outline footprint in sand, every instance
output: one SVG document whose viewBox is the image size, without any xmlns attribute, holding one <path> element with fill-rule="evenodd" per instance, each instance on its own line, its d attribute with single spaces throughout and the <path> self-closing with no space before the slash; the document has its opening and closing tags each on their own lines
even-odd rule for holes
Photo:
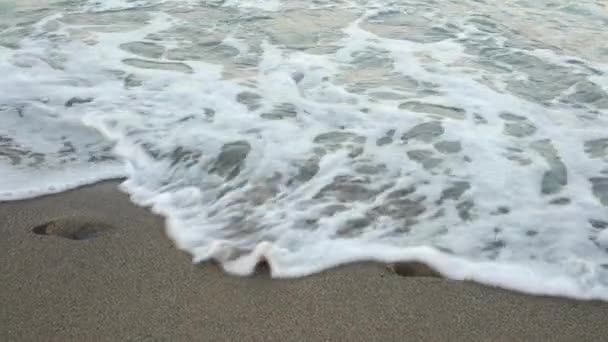
<svg viewBox="0 0 608 342">
<path fill-rule="evenodd" d="M 72 240 L 86 240 L 94 238 L 107 233 L 116 228 L 103 222 L 85 218 L 62 218 L 47 222 L 32 228 L 32 232 L 39 235 L 57 236 Z"/>
<path fill-rule="evenodd" d="M 390 271 L 398 275 L 406 277 L 429 277 L 444 278 L 441 274 L 430 266 L 420 262 L 397 262 L 386 266 Z"/>
</svg>

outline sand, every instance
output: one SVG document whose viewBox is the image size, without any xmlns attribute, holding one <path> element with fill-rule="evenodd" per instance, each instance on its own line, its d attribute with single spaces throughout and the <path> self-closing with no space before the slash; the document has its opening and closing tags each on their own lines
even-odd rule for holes
<svg viewBox="0 0 608 342">
<path fill-rule="evenodd" d="M 359 264 L 346 266 L 302 279 L 290 280 L 273 280 L 264 275 L 247 278 L 227 276 L 213 264 L 194 265 L 186 254 L 177 250 L 164 234 L 162 219 L 130 203 L 126 195 L 117 190 L 117 182 L 106 182 L 57 195 L 16 202 L 0 203 L 0 341 L 166 341 L 187 340 L 210 341 L 373 341 L 377 340 L 394 341 L 487 341 L 491 340 L 562 341 L 603 341 L 608 335 L 608 303 L 529 296 L 471 283 L 428 277 L 403 277 L 390 272 L 383 264 Z M 103 229 L 88 231 L 85 235 L 56 234 L 58 227 L 50 227 L 48 236 L 40 226 L 47 222 L 68 217 L 104 223 Z"/>
</svg>

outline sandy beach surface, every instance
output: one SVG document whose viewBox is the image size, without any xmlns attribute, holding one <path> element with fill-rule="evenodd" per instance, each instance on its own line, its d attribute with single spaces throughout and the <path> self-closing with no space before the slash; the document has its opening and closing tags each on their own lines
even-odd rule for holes
<svg viewBox="0 0 608 342">
<path fill-rule="evenodd" d="M 421 340 L 468 341 L 603 341 L 608 334 L 608 303 L 577 301 L 559 298 L 534 297 L 469 283 L 422 277 L 403 277 L 390 272 L 383 264 L 361 264 L 346 266 L 302 279 L 288 280 L 273 280 L 264 275 L 245 278 L 227 276 L 216 266 L 209 264 L 193 265 L 186 254 L 177 250 L 164 234 L 162 219 L 130 203 L 128 196 L 117 190 L 117 182 L 106 182 L 64 193 L 25 201 L 0 203 L 0 341 L 164 341 L 187 340 L 210 341 L 417 341 Z M 65 218 L 75 218 L 76 222 L 98 222 L 90 230 L 79 233 L 59 226 Z M 59 227 L 40 226 L 58 219 Z"/>
</svg>

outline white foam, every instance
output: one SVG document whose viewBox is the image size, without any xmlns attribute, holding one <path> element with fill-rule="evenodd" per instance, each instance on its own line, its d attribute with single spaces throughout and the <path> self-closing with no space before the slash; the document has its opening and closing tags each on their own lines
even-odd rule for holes
<svg viewBox="0 0 608 342">
<path fill-rule="evenodd" d="M 279 0 L 228 0 L 223 2 L 223 6 L 230 7 L 250 8 L 254 8 L 263 10 L 268 11 L 276 11 L 280 9 L 282 2 Z"/>
<path fill-rule="evenodd" d="M 131 9 L 144 7 L 157 5 L 166 1 L 162 0 L 105 0 L 101 1 L 95 0 L 89 0 L 84 3 L 83 9 L 90 12 L 97 12 L 116 11 L 127 10 Z"/>
<path fill-rule="evenodd" d="M 133 201 L 167 217 L 167 235 L 197 263 L 215 258 L 230 274 L 249 275 L 259 261 L 267 261 L 274 277 L 299 277 L 344 263 L 368 260 L 386 262 L 416 260 L 428 263 L 450 278 L 472 280 L 530 293 L 608 300 L 607 239 L 604 224 L 608 216 L 601 194 L 608 167 L 608 147 L 602 147 L 608 124 L 606 89 L 608 67 L 600 50 L 588 47 L 577 52 L 575 42 L 556 51 L 550 27 L 533 20 L 545 9 L 542 4 L 489 6 L 466 0 L 431 6 L 421 1 L 396 2 L 294 2 L 244 0 L 209 3 L 162 1 L 111 1 L 100 7 L 94 3 L 41 20 L 16 50 L 0 49 L 0 85 L 3 95 L 0 133 L 6 137 L 13 158 L 0 166 L 10 177 L 0 187 L 4 200 L 44 193 L 110 177 L 129 176 L 122 186 Z M 600 28 L 581 19 L 581 10 L 550 9 L 556 20 L 567 27 L 577 41 Z M 111 152 L 120 158 L 89 166 L 89 158 Z M 34 169 L 22 157 L 35 159 L 37 153 L 46 156 Z M 520 22 L 536 22 L 537 36 Z M 77 151 L 64 154 L 65 140 Z M 113 16 L 88 25 L 97 15 Z M 74 97 L 88 100 L 65 106 Z M 24 181 L 35 174 L 41 182 Z M 470 13 L 485 13 L 484 19 Z"/>
</svg>

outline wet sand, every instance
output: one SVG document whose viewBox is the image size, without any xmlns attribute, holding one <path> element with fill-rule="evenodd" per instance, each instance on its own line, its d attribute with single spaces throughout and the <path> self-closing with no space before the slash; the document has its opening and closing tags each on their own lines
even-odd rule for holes
<svg viewBox="0 0 608 342">
<path fill-rule="evenodd" d="M 50 340 L 55 341 L 163 341 L 186 340 L 214 341 L 233 340 L 258 341 L 324 340 L 341 341 L 413 341 L 417 340 L 506 341 L 517 340 L 540 341 L 602 341 L 608 334 L 608 303 L 577 301 L 559 298 L 534 297 L 469 283 L 422 277 L 403 277 L 390 272 L 383 264 L 361 264 L 346 266 L 303 279 L 291 280 L 272 280 L 263 275 L 247 278 L 226 276 L 214 264 L 193 265 L 186 254 L 177 250 L 164 235 L 162 219 L 130 203 L 126 195 L 116 189 L 117 182 L 106 182 L 57 195 L 16 202 L 0 203 L 0 341 Z M 74 224 L 102 222 L 83 233 L 44 224 L 55 219 L 76 217 Z"/>
</svg>

